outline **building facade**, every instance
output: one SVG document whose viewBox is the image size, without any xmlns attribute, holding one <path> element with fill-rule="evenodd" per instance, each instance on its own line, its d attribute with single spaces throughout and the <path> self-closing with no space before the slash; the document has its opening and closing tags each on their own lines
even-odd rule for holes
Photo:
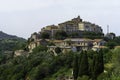
<svg viewBox="0 0 120 80">
<path fill-rule="evenodd" d="M 102 33 L 102 28 L 99 26 L 95 24 L 89 22 L 83 21 L 80 17 L 79 15 L 78 17 L 65 22 L 61 23 L 57 25 L 53 25 L 47 26 L 41 29 L 41 33 L 44 32 L 45 32 L 49 33 L 51 37 L 58 31 L 60 30 L 64 31 L 69 34 L 76 33 L 79 35 L 80 38 L 82 32 L 85 31 L 93 32 L 98 33 Z"/>
<path fill-rule="evenodd" d="M 93 32 L 102 33 L 102 30 L 100 26 L 93 24 L 89 22 L 82 22 L 78 24 L 79 26 L 78 30 L 79 29 L 81 31 L 88 31 Z"/>
</svg>

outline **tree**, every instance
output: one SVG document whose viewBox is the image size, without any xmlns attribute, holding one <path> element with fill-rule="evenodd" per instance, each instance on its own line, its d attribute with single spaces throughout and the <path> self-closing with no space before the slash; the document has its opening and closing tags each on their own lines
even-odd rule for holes
<svg viewBox="0 0 120 80">
<path fill-rule="evenodd" d="M 50 42 L 49 41 L 48 46 L 54 46 L 56 45 L 52 42 Z"/>
<path fill-rule="evenodd" d="M 104 53 L 103 57 L 104 63 L 107 63 L 111 60 L 113 52 L 112 54 L 112 51 L 108 48 L 104 48 L 106 49 L 102 49 L 103 55 Z"/>
<path fill-rule="evenodd" d="M 113 41 L 117 43 L 117 45 L 120 45 L 120 36 L 118 36 L 114 38 Z"/>
<path fill-rule="evenodd" d="M 71 32 L 73 33 L 69 34 L 69 37 L 74 38 L 76 38 L 80 35 L 76 32 Z"/>
<path fill-rule="evenodd" d="M 99 38 L 103 38 L 104 34 L 103 33 L 99 33 L 87 31 L 84 31 L 83 33 L 83 37 L 93 39 Z"/>
<path fill-rule="evenodd" d="M 117 47 L 117 43 L 113 41 L 110 41 L 106 43 L 106 46 L 111 49 L 113 49 L 116 45 Z"/>
<path fill-rule="evenodd" d="M 73 68 L 73 74 L 74 80 L 77 80 L 78 76 L 78 74 L 79 68 L 78 70 L 79 66 L 78 61 L 78 56 L 77 53 L 74 57 Z"/>
<path fill-rule="evenodd" d="M 95 53 L 93 57 L 92 70 L 91 68 L 92 78 L 94 80 L 96 80 L 99 75 L 104 71 L 104 66 L 103 57 L 103 53 L 101 49 L 100 51 Z"/>
<path fill-rule="evenodd" d="M 104 70 L 104 62 L 103 57 L 103 53 L 102 49 L 101 49 L 98 54 L 99 59 L 98 57 L 99 61 L 99 68 L 98 72 L 99 74 L 103 72 Z"/>
<path fill-rule="evenodd" d="M 39 46 L 33 49 L 33 53 L 35 53 L 43 51 L 47 51 L 47 47 L 45 46 L 39 45 Z"/>
<path fill-rule="evenodd" d="M 64 31 L 57 31 L 54 36 L 55 38 L 56 39 L 60 39 L 58 40 L 64 39 L 68 36 L 66 32 Z"/>
<path fill-rule="evenodd" d="M 84 75 L 88 75 L 89 73 L 88 69 L 89 67 L 88 60 L 87 53 L 88 52 L 84 51 L 80 53 L 81 58 L 79 62 L 79 76 L 82 77 Z"/>
<path fill-rule="evenodd" d="M 56 47 L 55 50 L 56 53 L 58 54 L 62 52 L 60 48 L 58 47 Z"/>
<path fill-rule="evenodd" d="M 97 75 L 98 65 L 98 57 L 96 52 L 93 57 L 92 68 L 91 66 L 92 69 L 91 70 L 92 76 L 91 74 L 92 80 L 96 80 L 97 79 Z"/>
<path fill-rule="evenodd" d="M 45 32 L 41 33 L 41 38 L 44 39 L 49 39 L 50 37 L 49 33 Z"/>
<path fill-rule="evenodd" d="M 113 51 L 113 53 L 111 61 L 113 65 L 113 71 L 112 72 L 114 76 L 120 76 L 119 72 L 120 74 L 120 48 L 118 47 L 119 48 L 115 48 Z"/>
</svg>

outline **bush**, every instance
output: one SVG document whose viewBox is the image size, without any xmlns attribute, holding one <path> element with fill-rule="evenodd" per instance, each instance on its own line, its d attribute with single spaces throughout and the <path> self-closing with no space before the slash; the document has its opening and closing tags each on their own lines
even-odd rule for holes
<svg viewBox="0 0 120 80">
<path fill-rule="evenodd" d="M 41 38 L 44 39 L 49 39 L 50 37 L 49 33 L 45 32 L 41 33 Z"/>
<path fill-rule="evenodd" d="M 55 50 L 56 53 L 58 54 L 62 52 L 62 50 L 58 47 L 56 47 Z"/>
<path fill-rule="evenodd" d="M 65 31 L 57 31 L 54 36 L 56 38 L 54 39 L 62 40 L 60 39 L 64 39 L 69 36 L 67 34 Z"/>
<path fill-rule="evenodd" d="M 39 45 L 39 46 L 33 49 L 33 53 L 39 53 L 37 52 L 47 51 L 47 47 L 45 46 Z"/>
<path fill-rule="evenodd" d="M 89 80 L 89 76 L 83 75 L 85 76 L 79 77 L 78 78 L 77 80 Z"/>
</svg>

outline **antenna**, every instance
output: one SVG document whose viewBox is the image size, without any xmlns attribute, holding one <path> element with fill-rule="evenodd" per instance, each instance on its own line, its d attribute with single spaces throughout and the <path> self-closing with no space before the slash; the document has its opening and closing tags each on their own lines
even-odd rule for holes
<svg viewBox="0 0 120 80">
<path fill-rule="evenodd" d="M 107 33 L 109 33 L 109 25 L 107 25 Z"/>
</svg>

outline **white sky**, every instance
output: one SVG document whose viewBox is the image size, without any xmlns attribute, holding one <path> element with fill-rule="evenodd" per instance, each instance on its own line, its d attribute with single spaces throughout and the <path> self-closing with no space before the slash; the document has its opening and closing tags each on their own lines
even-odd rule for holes
<svg viewBox="0 0 120 80">
<path fill-rule="evenodd" d="M 42 27 L 46 26 L 47 25 L 57 24 L 71 19 L 80 15 L 83 20 L 98 24 L 99 25 L 104 29 L 104 33 L 106 33 L 106 26 L 109 25 L 110 27 L 110 31 L 115 33 L 118 35 L 120 35 L 119 27 L 120 25 L 119 18 L 120 20 L 120 0 L 0 0 L 0 30 L 10 34 L 16 35 L 21 37 L 28 38 L 31 34 L 31 33 L 40 31 Z"/>
</svg>

